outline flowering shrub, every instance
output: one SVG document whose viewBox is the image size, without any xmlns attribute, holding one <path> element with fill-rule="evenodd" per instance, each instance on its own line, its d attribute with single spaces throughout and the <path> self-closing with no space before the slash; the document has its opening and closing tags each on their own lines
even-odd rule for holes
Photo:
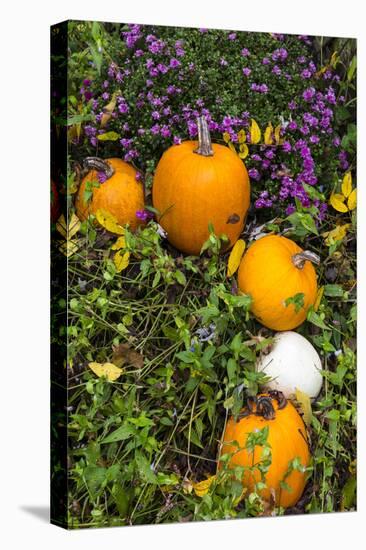
<svg viewBox="0 0 366 550">
<path fill-rule="evenodd" d="M 350 167 L 347 152 L 342 147 L 336 117 L 337 109 L 344 106 L 345 96 L 341 94 L 340 77 L 335 69 L 336 59 L 322 67 L 314 63 L 311 37 L 213 30 L 126 25 L 109 37 L 108 54 L 97 72 L 95 59 L 91 61 L 85 73 L 75 75 L 76 85 L 80 85 L 76 95 L 91 119 L 84 127 L 84 134 L 74 139 L 78 153 L 120 156 L 146 173 L 147 187 L 151 181 L 150 177 L 161 155 L 169 146 L 197 136 L 196 117 L 205 114 L 214 141 L 222 140 L 223 133 L 227 133 L 233 143 L 238 142 L 238 131 L 246 131 L 249 154 L 245 161 L 249 171 L 257 210 L 272 207 L 279 213 L 291 214 L 297 208 L 317 207 L 317 215 L 322 218 L 327 207 L 321 195 L 325 188 L 333 189 L 338 176 Z M 249 124 L 253 117 L 263 129 L 270 123 L 280 128 L 280 142 L 276 145 L 250 144 Z M 101 135 L 113 132 L 113 141 L 102 141 Z M 107 123 L 103 122 L 106 110 L 109 114 Z M 320 194 L 312 192 L 310 187 L 317 189 Z"/>
</svg>

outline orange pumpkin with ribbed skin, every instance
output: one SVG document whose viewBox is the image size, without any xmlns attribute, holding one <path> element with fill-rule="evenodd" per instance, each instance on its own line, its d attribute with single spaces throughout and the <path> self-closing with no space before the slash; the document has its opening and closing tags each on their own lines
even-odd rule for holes
<svg viewBox="0 0 366 550">
<path fill-rule="evenodd" d="M 83 179 L 80 185 L 75 201 L 76 213 L 80 220 L 84 220 L 91 214 L 95 214 L 99 208 L 107 211 L 115 217 L 120 225 L 128 224 L 133 231 L 142 223 L 136 216 L 136 211 L 144 209 L 144 191 L 142 183 L 136 180 L 137 171 L 130 165 L 118 158 L 106 159 L 106 163 L 114 170 L 114 174 L 98 187 L 93 188 L 93 194 L 89 202 L 85 202 L 84 197 L 87 181 L 93 181 L 98 182 L 98 174 L 96 170 L 91 170 Z"/>
<path fill-rule="evenodd" d="M 152 192 L 153 205 L 160 213 L 159 222 L 166 232 L 169 242 L 184 253 L 198 255 L 204 243 L 209 237 L 209 223 L 213 226 L 216 235 L 226 234 L 229 239 L 228 248 L 234 244 L 242 231 L 250 200 L 250 185 L 247 171 L 241 159 L 227 147 L 219 144 L 211 144 L 206 121 L 201 122 L 204 126 L 200 133 L 201 141 L 186 141 L 178 145 L 174 145 L 165 152 L 159 162 L 154 177 Z M 204 149 L 208 142 L 208 149 Z"/>
<path fill-rule="evenodd" d="M 247 450 L 245 446 L 249 434 L 268 427 L 268 435 L 267 442 L 270 446 L 271 454 L 271 464 L 265 475 L 266 488 L 260 491 L 261 498 L 268 502 L 272 502 L 274 497 L 276 505 L 286 508 L 295 505 L 302 495 L 306 482 L 306 473 L 295 468 L 287 475 L 291 463 L 295 458 L 299 459 L 303 470 L 309 465 L 310 455 L 305 426 L 301 417 L 293 405 L 285 400 L 280 392 L 270 392 L 256 397 L 250 409 L 248 405 L 242 412 L 243 417 L 237 423 L 232 417 L 228 420 L 224 434 L 220 456 L 233 453 L 227 465 L 232 469 L 236 466 L 251 467 L 263 460 L 262 455 L 263 447 L 257 444 L 253 450 Z M 245 470 L 242 480 L 243 486 L 247 488 L 249 492 L 253 492 L 255 483 L 261 480 L 261 475 L 257 467 L 253 471 Z M 268 416 L 268 408 L 262 407 L 267 414 L 262 415 L 259 411 L 261 400 L 270 402 L 273 412 L 273 419 Z M 291 491 L 281 486 L 282 480 L 291 488 Z M 239 447 L 232 442 L 238 442 Z M 219 468 L 223 467 L 222 461 Z"/>
<path fill-rule="evenodd" d="M 305 320 L 309 307 L 315 303 L 317 292 L 317 282 L 315 270 L 311 262 L 319 263 L 319 259 L 315 254 L 303 250 L 293 241 L 285 237 L 274 235 L 270 235 L 261 238 L 253 243 L 244 256 L 240 264 L 238 274 L 238 286 L 243 293 L 251 295 L 252 299 L 251 309 L 256 318 L 266 327 L 278 331 L 291 330 L 300 325 Z M 296 312 L 296 304 L 290 303 L 286 306 L 286 299 L 293 297 L 299 293 L 303 294 L 303 306 Z"/>
</svg>

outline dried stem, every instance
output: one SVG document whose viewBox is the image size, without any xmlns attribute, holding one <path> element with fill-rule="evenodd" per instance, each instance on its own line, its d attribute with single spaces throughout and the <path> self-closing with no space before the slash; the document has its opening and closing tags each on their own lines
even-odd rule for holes
<svg viewBox="0 0 366 550">
<path fill-rule="evenodd" d="M 304 266 L 306 261 L 309 261 L 317 265 L 321 264 L 320 263 L 320 257 L 316 254 L 310 251 L 305 250 L 292 256 L 292 261 L 295 266 L 299 269 L 303 269 Z"/>
<path fill-rule="evenodd" d="M 211 139 L 207 122 L 205 117 L 203 115 L 197 119 L 198 135 L 198 147 L 194 151 L 194 152 L 203 156 L 213 156 L 213 152 L 211 143 Z"/>
<path fill-rule="evenodd" d="M 83 161 L 83 168 L 88 171 L 93 169 L 104 173 L 108 180 L 114 174 L 114 170 L 112 166 L 106 161 L 98 157 L 86 157 Z"/>
</svg>

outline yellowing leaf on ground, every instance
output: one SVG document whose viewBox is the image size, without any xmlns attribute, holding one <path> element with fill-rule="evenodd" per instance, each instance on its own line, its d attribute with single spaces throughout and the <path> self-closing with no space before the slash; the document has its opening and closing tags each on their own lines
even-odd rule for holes
<svg viewBox="0 0 366 550">
<path fill-rule="evenodd" d="M 101 125 L 100 123 L 101 128 L 105 127 L 108 122 L 109 121 L 116 106 L 117 96 L 120 92 L 118 91 L 119 92 L 114 92 L 110 101 L 104 108 L 103 110 L 103 114 L 101 120 Z"/>
<path fill-rule="evenodd" d="M 105 376 L 109 381 L 114 381 L 118 379 L 121 375 L 123 371 L 122 369 L 118 367 L 113 364 L 108 362 L 104 363 L 90 362 L 88 365 L 91 370 L 99 377 Z"/>
<path fill-rule="evenodd" d="M 249 150 L 248 146 L 244 143 L 240 144 L 240 146 L 238 155 L 241 159 L 245 159 L 248 155 L 249 154 Z"/>
<path fill-rule="evenodd" d="M 322 235 L 325 239 L 325 243 L 328 247 L 336 243 L 335 242 L 343 240 L 343 239 L 347 233 L 348 229 L 350 226 L 350 224 L 344 224 L 342 225 L 338 225 L 332 230 L 328 232 L 324 232 Z"/>
<path fill-rule="evenodd" d="M 280 144 L 280 139 L 281 141 L 280 135 L 281 129 L 281 125 L 277 125 L 274 131 L 275 141 L 275 142 L 277 145 Z"/>
<path fill-rule="evenodd" d="M 124 236 L 119 236 L 121 237 L 118 237 L 116 242 L 111 246 L 111 250 L 119 250 L 126 247 L 126 241 Z"/>
<path fill-rule="evenodd" d="M 241 259 L 243 255 L 246 245 L 245 240 L 239 239 L 235 244 L 231 251 L 228 261 L 227 277 L 231 277 L 237 270 L 240 264 Z"/>
<path fill-rule="evenodd" d="M 352 191 L 352 177 L 351 172 L 348 172 L 344 175 L 341 188 L 343 194 L 345 198 L 349 197 Z"/>
<path fill-rule="evenodd" d="M 246 134 L 244 130 L 242 128 L 238 133 L 237 135 L 239 144 L 243 144 L 246 140 Z"/>
<path fill-rule="evenodd" d="M 106 229 L 112 233 L 120 235 L 124 235 L 125 231 L 123 227 L 119 225 L 116 218 L 111 214 L 107 211 L 103 209 L 98 209 L 96 212 L 96 218 L 99 224 Z"/>
<path fill-rule="evenodd" d="M 295 396 L 298 403 L 303 414 L 303 420 L 308 427 L 311 423 L 312 416 L 312 412 L 310 396 L 304 392 L 303 392 L 297 388 L 296 387 L 296 392 Z"/>
<path fill-rule="evenodd" d="M 343 194 L 341 194 L 333 193 L 331 196 L 329 201 L 332 207 L 339 212 L 340 212 L 344 213 L 348 211 L 348 208 L 344 202 L 345 198 Z"/>
<path fill-rule="evenodd" d="M 357 189 L 355 188 L 350 194 L 348 198 L 347 204 L 348 208 L 350 211 L 356 208 L 357 202 Z"/>
<path fill-rule="evenodd" d="M 113 353 L 112 360 L 115 365 L 119 367 L 125 364 L 132 366 L 138 369 L 143 368 L 144 364 L 144 358 L 142 354 L 137 351 L 133 349 L 127 344 L 121 344 L 113 347 Z"/>
<path fill-rule="evenodd" d="M 224 132 L 223 135 L 223 139 L 225 143 L 229 143 L 230 141 L 230 134 L 228 132 Z"/>
<path fill-rule="evenodd" d="M 313 308 L 315 312 L 317 311 L 321 302 L 324 292 L 324 286 L 323 286 L 318 289 L 317 295 Z"/>
<path fill-rule="evenodd" d="M 256 144 L 260 142 L 261 136 L 261 131 L 258 124 L 255 120 L 256 119 L 251 119 L 250 134 L 251 139 L 251 143 Z"/>
<path fill-rule="evenodd" d="M 116 268 L 116 270 L 118 273 L 122 271 L 128 267 L 129 263 L 130 252 L 128 251 L 124 252 L 123 254 L 121 250 L 118 250 L 114 256 L 113 260 Z"/>
<path fill-rule="evenodd" d="M 200 482 L 194 483 L 192 483 L 195 494 L 199 497 L 202 497 L 207 494 L 211 485 L 217 477 L 214 475 Z"/>
<path fill-rule="evenodd" d="M 271 145 L 273 141 L 273 136 L 272 138 L 273 131 L 273 127 L 271 122 L 270 122 L 267 127 L 264 133 L 264 143 L 267 145 Z"/>
</svg>

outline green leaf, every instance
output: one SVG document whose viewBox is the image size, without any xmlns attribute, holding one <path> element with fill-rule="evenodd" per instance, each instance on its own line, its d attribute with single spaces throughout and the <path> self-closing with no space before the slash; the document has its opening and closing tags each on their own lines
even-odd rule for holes
<svg viewBox="0 0 366 550">
<path fill-rule="evenodd" d="M 112 443 L 125 440 L 129 438 L 133 435 L 135 434 L 135 429 L 132 427 L 126 424 L 124 424 L 117 429 L 105 438 L 99 443 L 104 444 Z"/>
<path fill-rule="evenodd" d="M 120 136 L 119 134 L 113 131 L 109 131 L 111 132 L 108 132 L 101 134 L 98 135 L 97 138 L 100 141 L 117 141 Z"/>
<path fill-rule="evenodd" d="M 355 54 L 354 57 L 353 57 L 347 72 L 347 78 L 349 82 L 352 81 L 357 65 L 357 59 Z"/>
<path fill-rule="evenodd" d="M 94 115 L 90 114 L 79 114 L 77 115 L 73 115 L 68 117 L 67 121 L 67 125 L 70 126 L 84 122 L 93 120 L 94 119 Z"/>
<path fill-rule="evenodd" d="M 328 327 L 318 313 L 315 312 L 311 306 L 308 311 L 307 318 L 308 321 L 322 329 L 329 330 L 330 327 Z"/>
<path fill-rule="evenodd" d="M 157 483 L 156 475 L 154 473 L 151 467 L 150 463 L 144 455 L 140 453 L 136 453 L 135 460 L 138 467 L 139 472 L 144 481 L 148 483 L 155 484 Z"/>
<path fill-rule="evenodd" d="M 334 284 L 329 284 L 324 286 L 324 293 L 326 296 L 333 297 L 343 297 L 344 292 L 343 289 L 340 285 Z"/>
<path fill-rule="evenodd" d="M 89 42 L 89 47 L 93 60 L 94 63 L 99 75 L 101 74 L 102 56 L 100 52 L 98 50 L 97 46 L 90 43 Z"/>
<path fill-rule="evenodd" d="M 347 481 L 344 486 L 342 490 L 342 508 L 347 510 L 353 507 L 355 502 L 356 496 L 357 481 L 355 476 L 351 476 Z"/>
</svg>

